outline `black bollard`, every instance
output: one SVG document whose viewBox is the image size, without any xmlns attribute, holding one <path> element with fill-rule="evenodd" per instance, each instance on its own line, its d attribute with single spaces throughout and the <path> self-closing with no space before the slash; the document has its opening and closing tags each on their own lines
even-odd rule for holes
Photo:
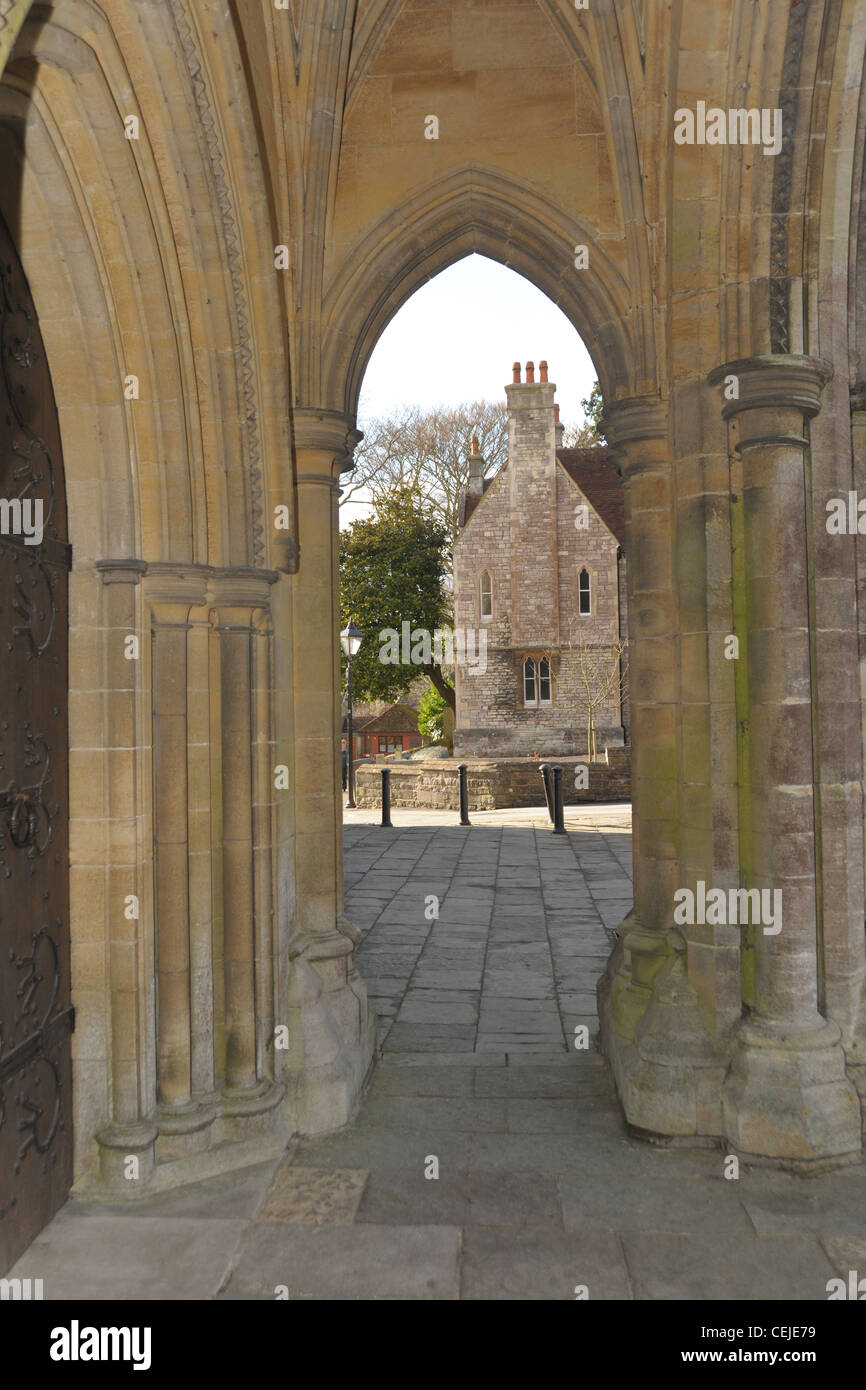
<svg viewBox="0 0 866 1390">
<path fill-rule="evenodd" d="M 546 805 L 550 823 L 553 824 L 554 820 L 554 811 L 552 786 L 550 776 L 551 769 L 549 764 L 543 763 L 539 769 L 542 778 Z"/>
<path fill-rule="evenodd" d="M 460 817 L 459 824 L 463 827 L 469 827 L 471 823 L 468 816 L 467 764 L 460 764 L 458 767 L 459 781 L 459 801 Z"/>
<path fill-rule="evenodd" d="M 565 834 L 563 813 L 562 776 L 563 768 L 557 764 L 553 769 L 554 828 L 553 834 Z"/>
<path fill-rule="evenodd" d="M 382 812 L 381 823 L 382 827 L 392 828 L 392 824 L 390 816 L 390 768 L 383 768 L 381 772 L 382 782 Z"/>
</svg>

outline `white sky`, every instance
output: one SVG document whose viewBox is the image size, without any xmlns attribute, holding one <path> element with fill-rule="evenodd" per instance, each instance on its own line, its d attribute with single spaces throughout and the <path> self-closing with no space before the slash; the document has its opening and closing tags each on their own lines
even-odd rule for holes
<svg viewBox="0 0 866 1390">
<path fill-rule="evenodd" d="M 585 347 L 567 318 L 546 296 L 518 273 L 475 253 L 443 271 L 416 292 L 388 324 L 374 350 L 364 378 L 359 402 L 358 429 L 373 418 L 387 416 L 406 404 L 428 408 L 480 399 L 504 401 L 513 361 L 535 361 L 537 380 L 539 361 L 547 359 L 550 380 L 556 383 L 562 421 L 566 426 L 583 421 L 580 400 L 588 396 L 596 374 Z M 341 508 L 341 527 L 370 511 L 363 503 L 352 503 Z"/>
</svg>

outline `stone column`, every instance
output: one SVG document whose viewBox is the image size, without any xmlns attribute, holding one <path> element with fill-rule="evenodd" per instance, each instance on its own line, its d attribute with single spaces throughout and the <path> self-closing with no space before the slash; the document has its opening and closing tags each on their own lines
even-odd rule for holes
<svg viewBox="0 0 866 1390">
<path fill-rule="evenodd" d="M 274 847 L 277 796 L 290 796 L 290 790 L 278 791 L 275 786 L 276 752 L 273 722 L 274 686 L 271 655 L 273 637 L 270 613 L 260 609 L 255 625 L 252 646 L 253 752 L 252 782 L 253 808 L 254 919 L 256 998 L 256 1010 L 260 1028 L 257 1062 L 260 1077 L 278 1078 L 274 1043 L 276 984 L 279 976 L 274 915 Z"/>
<path fill-rule="evenodd" d="M 111 1108 L 109 1124 L 97 1134 L 101 1182 L 131 1198 L 143 1192 L 154 1170 L 157 1126 L 154 1120 L 155 1088 L 152 1067 L 152 1042 L 148 1027 L 154 1004 L 152 988 L 152 941 L 147 938 L 152 905 L 148 883 L 148 865 L 142 866 L 138 832 L 140 807 L 134 793 L 135 780 L 131 777 L 127 788 L 109 786 L 107 801 L 111 820 L 108 845 L 108 897 L 110 920 L 108 944 L 108 977 L 110 1017 Z M 107 742 L 116 747 L 135 749 L 139 742 L 142 669 L 144 652 L 139 651 L 139 659 L 126 659 L 126 638 L 135 636 L 143 647 L 139 583 L 148 565 L 136 559 L 111 559 L 97 562 L 105 586 Z M 137 1177 L 131 1175 L 130 1159 L 136 1159 Z M 134 910 L 130 899 L 138 900 Z"/>
<path fill-rule="evenodd" d="M 215 1015 L 218 1003 L 214 965 L 215 935 L 222 927 L 215 914 L 216 879 L 219 872 L 219 855 L 215 853 L 213 802 L 212 781 L 219 772 L 219 757 L 212 757 L 211 735 L 218 739 L 218 725 L 214 716 L 210 673 L 211 645 L 216 646 L 206 601 L 189 613 L 190 630 L 187 641 L 187 755 L 189 858 L 191 1041 L 191 1077 L 193 1094 L 201 1101 L 215 1101 Z"/>
<path fill-rule="evenodd" d="M 338 606 L 338 494 L 340 473 L 351 466 L 351 452 L 360 437 L 347 417 L 328 410 L 297 409 L 293 416 L 298 504 L 299 560 L 293 584 L 294 782 L 295 806 L 296 919 L 290 947 L 288 1082 L 294 1122 L 305 1132 L 334 1128 L 348 1120 L 371 1059 L 376 1025 L 354 965 L 354 945 L 359 935 L 343 914 L 341 781 L 339 759 L 340 661 Z"/>
<path fill-rule="evenodd" d="M 674 478 L 670 462 L 667 406 L 655 399 L 635 398 L 615 403 L 606 413 L 605 430 L 621 469 L 625 491 L 628 544 L 628 613 L 632 767 L 634 907 L 620 927 L 620 937 L 598 989 L 602 1049 L 613 1071 L 626 1119 L 636 1130 L 657 1134 L 691 1136 L 702 1131 L 707 1069 L 719 1065 L 686 971 L 686 941 L 673 926 L 674 893 L 679 885 L 680 708 Z"/>
<path fill-rule="evenodd" d="M 817 413 L 830 368 L 817 360 L 792 355 L 755 358 L 725 364 L 709 376 L 711 386 L 735 376 L 739 397 L 723 403 L 731 450 L 742 461 L 744 612 L 748 692 L 746 730 L 749 744 L 748 809 L 751 826 L 751 879 L 747 887 L 781 892 L 781 931 L 768 933 L 759 925 L 754 930 L 755 969 L 752 1004 L 735 1030 L 733 1059 L 722 1097 L 725 1140 L 743 1154 L 786 1160 L 794 1166 L 837 1160 L 860 1153 L 860 1105 L 846 1074 L 839 1027 L 821 1016 L 818 1005 L 819 927 L 816 894 L 816 840 L 813 756 L 817 693 L 811 637 L 809 538 L 810 495 L 807 476 L 808 420 Z"/>
<path fill-rule="evenodd" d="M 157 1080 L 159 1136 L 157 1158 L 173 1158 L 208 1147 L 214 1108 L 193 1098 L 190 861 L 188 774 L 188 669 L 187 652 L 190 610 L 204 602 L 207 579 L 202 571 L 152 565 L 145 584 L 151 606 L 153 689 L 153 735 L 156 957 L 157 965 Z"/>
<path fill-rule="evenodd" d="M 860 736 L 863 761 L 866 765 L 866 535 L 861 535 L 859 529 L 853 540 L 856 558 L 857 632 L 860 702 Z M 858 501 L 866 500 L 866 385 L 861 381 L 850 393 L 851 435 L 853 462 L 853 485 Z M 857 1087 L 862 1106 L 866 1106 L 866 978 L 860 986 L 859 1014 L 847 1052 L 849 1074 Z M 864 856 L 866 858 L 866 816 L 862 816 Z M 866 919 L 866 903 L 862 913 Z"/>
<path fill-rule="evenodd" d="M 213 597 L 216 604 L 216 630 L 219 636 L 222 787 L 222 866 L 226 1040 L 225 1084 L 228 1096 L 242 1096 L 254 1091 L 258 1083 L 256 1059 L 255 968 L 252 808 L 252 645 L 254 612 L 267 598 L 260 594 L 261 580 L 240 576 L 222 581 Z"/>
<path fill-rule="evenodd" d="M 262 610 L 268 609 L 270 586 L 278 577 L 271 571 L 229 570 L 212 573 L 207 594 L 213 607 L 219 659 L 221 850 L 225 1043 L 225 1078 L 214 1137 L 216 1142 L 276 1134 L 276 1108 L 284 1097 L 283 1087 L 273 1081 L 261 1064 L 267 1041 L 261 1036 L 262 1025 L 272 1026 L 269 1018 L 259 1018 L 258 1002 L 270 987 L 270 980 L 257 981 L 257 911 L 268 912 L 271 898 L 257 902 L 254 835 L 254 781 L 259 705 L 254 699 L 253 647 Z M 259 970 L 265 969 L 265 961 L 258 959 Z"/>
</svg>

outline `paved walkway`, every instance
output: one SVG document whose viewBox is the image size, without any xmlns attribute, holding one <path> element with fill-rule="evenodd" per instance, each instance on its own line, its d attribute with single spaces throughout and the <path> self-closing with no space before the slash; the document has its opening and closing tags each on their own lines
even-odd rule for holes
<svg viewBox="0 0 866 1390">
<path fill-rule="evenodd" d="M 355 1122 L 334 1136 L 293 1142 L 284 1158 L 123 1208 L 69 1202 L 13 1272 L 44 1280 L 46 1298 L 393 1299 L 573 1299 L 585 1290 L 590 1299 L 826 1299 L 827 1279 L 866 1269 L 866 1167 L 805 1179 L 742 1165 L 738 1180 L 726 1180 L 721 1151 L 654 1148 L 627 1137 L 603 1064 L 595 1051 L 574 1050 L 575 1027 L 595 1024 L 595 981 L 609 949 L 610 934 L 629 906 L 629 823 L 626 807 L 569 810 L 569 834 L 558 838 L 526 812 L 487 813 L 462 831 L 451 814 L 394 812 L 394 830 L 372 825 L 373 813 L 355 812 L 345 830 L 348 915 L 365 930 L 359 959 L 381 1018 L 381 1057 Z"/>
</svg>

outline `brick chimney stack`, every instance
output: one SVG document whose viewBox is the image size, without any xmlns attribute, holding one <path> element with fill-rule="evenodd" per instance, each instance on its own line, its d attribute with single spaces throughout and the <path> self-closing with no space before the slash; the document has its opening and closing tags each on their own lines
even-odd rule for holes
<svg viewBox="0 0 866 1390">
<path fill-rule="evenodd" d="M 485 460 L 479 449 L 479 444 L 477 436 L 473 435 L 471 439 L 471 452 L 468 459 L 469 467 L 469 478 L 467 490 L 469 494 L 479 496 L 483 495 L 483 476 Z"/>
<path fill-rule="evenodd" d="M 552 598 L 558 593 L 557 506 L 557 483 L 555 401 L 556 385 L 548 380 L 547 361 L 540 364 L 540 380 L 536 382 L 534 362 L 527 362 L 524 383 L 516 380 L 505 387 L 508 406 L 508 475 L 512 572 L 521 579 L 513 585 L 511 598 L 512 640 L 515 646 L 549 648 L 559 642 L 558 604 Z"/>
</svg>

